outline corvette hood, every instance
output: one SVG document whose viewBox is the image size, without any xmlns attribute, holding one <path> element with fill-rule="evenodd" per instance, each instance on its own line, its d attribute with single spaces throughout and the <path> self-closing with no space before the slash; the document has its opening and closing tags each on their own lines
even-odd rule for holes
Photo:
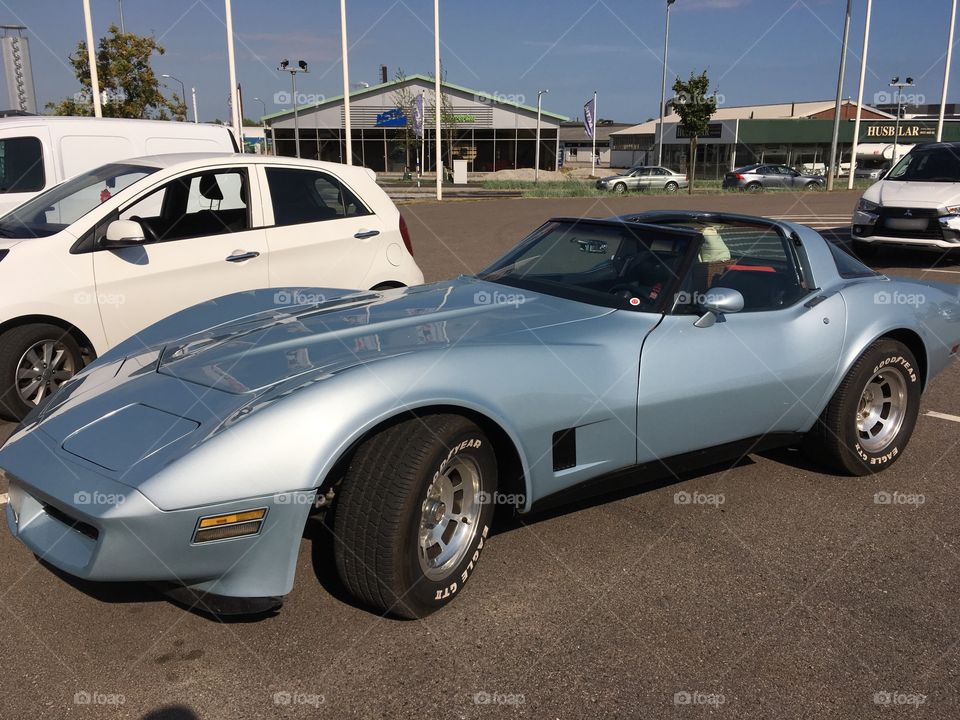
<svg viewBox="0 0 960 720">
<path fill-rule="evenodd" d="M 310 303 L 277 308 L 240 319 L 168 344 L 161 353 L 157 369 L 160 374 L 234 394 L 252 393 L 302 375 L 332 374 L 355 365 L 379 361 L 394 356 L 491 341 L 496 338 L 558 324 L 583 320 L 612 312 L 607 309 L 463 277 L 453 281 L 407 289 L 341 295 L 328 300 L 301 292 Z"/>
<path fill-rule="evenodd" d="M 960 203 L 960 183 L 926 182 L 907 182 L 883 180 L 867 190 L 864 197 L 868 200 L 890 207 L 937 208 Z"/>
</svg>

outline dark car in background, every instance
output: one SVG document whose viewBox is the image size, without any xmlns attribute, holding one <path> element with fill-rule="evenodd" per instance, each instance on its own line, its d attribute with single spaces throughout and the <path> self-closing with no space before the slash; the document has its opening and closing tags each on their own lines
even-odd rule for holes
<svg viewBox="0 0 960 720">
<path fill-rule="evenodd" d="M 805 175 L 792 168 L 785 165 L 769 164 L 751 164 L 732 171 L 725 174 L 722 185 L 726 189 L 737 189 L 754 192 L 766 189 L 798 189 L 819 190 L 825 186 L 825 179 L 821 176 Z"/>
</svg>

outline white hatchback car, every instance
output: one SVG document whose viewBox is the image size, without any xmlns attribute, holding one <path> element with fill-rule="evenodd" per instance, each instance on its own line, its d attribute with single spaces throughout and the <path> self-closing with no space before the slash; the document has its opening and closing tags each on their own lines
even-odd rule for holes
<svg viewBox="0 0 960 720">
<path fill-rule="evenodd" d="M 150 156 L 104 165 L 44 192 L 0 219 L 0 413 L 17 420 L 93 358 L 156 321 L 192 305 L 235 292 L 270 287 L 323 287 L 379 290 L 423 283 L 423 275 L 414 260 L 406 224 L 394 204 L 376 183 L 374 174 L 365 168 L 280 157 L 212 153 Z M 312 301 L 278 292 L 278 306 Z"/>
</svg>

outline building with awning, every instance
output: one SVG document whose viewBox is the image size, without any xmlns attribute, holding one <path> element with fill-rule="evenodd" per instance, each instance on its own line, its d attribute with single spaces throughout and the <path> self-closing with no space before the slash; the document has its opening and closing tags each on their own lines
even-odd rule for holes
<svg viewBox="0 0 960 720">
<path fill-rule="evenodd" d="M 350 94 L 352 148 L 353 162 L 379 172 L 414 172 L 424 160 L 426 172 L 434 172 L 436 132 L 434 106 L 434 79 L 425 75 L 412 75 L 404 78 L 354 90 Z M 440 133 L 444 165 L 449 169 L 454 159 L 468 160 L 470 172 L 489 172 L 497 170 L 535 167 L 537 107 L 526 104 L 523 96 L 493 94 L 444 82 Z M 332 98 L 321 97 L 297 107 L 300 157 L 337 162 L 345 161 L 344 98 L 340 95 Z M 292 107 L 264 117 L 268 137 L 279 155 L 296 155 L 294 111 Z M 546 170 L 556 169 L 559 149 L 559 127 L 568 117 L 543 109 L 540 118 L 540 168 Z M 424 142 L 416 136 L 410 111 L 404 106 L 420 95 L 424 97 Z"/>
<path fill-rule="evenodd" d="M 719 108 L 711 120 L 707 132 L 698 137 L 697 160 L 697 176 L 703 178 L 721 178 L 726 171 L 753 163 L 782 163 L 809 172 L 824 172 L 829 161 L 835 101 L 812 102 Z M 897 134 L 897 157 L 903 156 L 914 144 L 936 140 L 936 120 L 901 120 L 898 135 L 895 116 L 864 104 L 859 139 L 858 163 L 866 159 L 891 161 L 894 156 L 893 141 Z M 618 167 L 656 163 L 659 121 L 655 120 L 611 133 L 611 166 Z M 682 126 L 678 115 L 670 113 L 663 124 L 664 164 L 676 170 L 685 170 L 689 149 L 689 135 Z M 841 106 L 841 119 L 838 139 L 841 169 L 849 168 L 857 103 L 846 100 Z M 945 123 L 943 140 L 960 140 L 960 120 L 950 119 Z"/>
</svg>

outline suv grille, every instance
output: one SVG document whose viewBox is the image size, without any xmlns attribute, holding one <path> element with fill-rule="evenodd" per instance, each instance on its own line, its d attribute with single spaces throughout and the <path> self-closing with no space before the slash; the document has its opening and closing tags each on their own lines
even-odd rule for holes
<svg viewBox="0 0 960 720">
<path fill-rule="evenodd" d="M 879 218 L 872 233 L 888 237 L 911 239 L 920 239 L 943 240 L 943 234 L 938 220 L 939 214 L 936 209 L 925 208 L 880 207 L 879 212 Z M 927 219 L 926 225 L 923 229 L 911 230 L 895 229 L 887 226 L 886 219 Z"/>
</svg>

